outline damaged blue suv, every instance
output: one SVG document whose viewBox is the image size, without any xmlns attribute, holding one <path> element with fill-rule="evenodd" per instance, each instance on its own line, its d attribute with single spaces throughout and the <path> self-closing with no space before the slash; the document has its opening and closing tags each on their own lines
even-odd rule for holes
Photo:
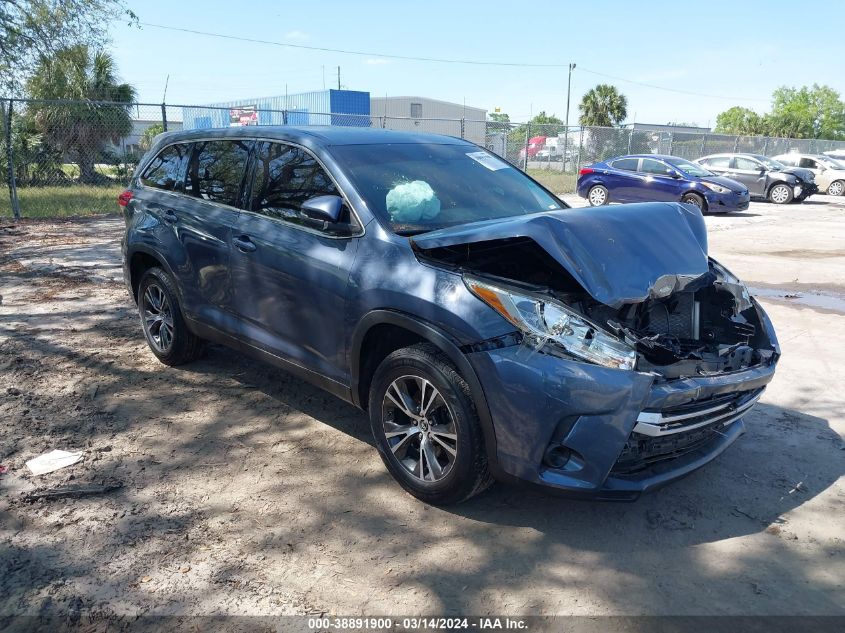
<svg viewBox="0 0 845 633">
<path fill-rule="evenodd" d="M 360 128 L 247 127 L 170 133 L 159 136 L 119 200 L 127 222 L 123 245 L 125 281 L 139 309 L 143 332 L 153 353 L 165 364 L 178 365 L 198 358 L 206 342 L 220 343 L 270 362 L 369 412 L 375 444 L 388 470 L 407 491 L 428 503 L 445 504 L 465 500 L 498 479 L 525 480 L 580 497 L 628 500 L 684 475 L 713 459 L 743 433 L 743 418 L 773 376 L 780 351 L 769 318 L 738 279 L 707 255 L 707 236 L 701 212 L 688 205 L 659 202 L 573 210 L 525 174 L 485 150 L 456 138 Z"/>
</svg>

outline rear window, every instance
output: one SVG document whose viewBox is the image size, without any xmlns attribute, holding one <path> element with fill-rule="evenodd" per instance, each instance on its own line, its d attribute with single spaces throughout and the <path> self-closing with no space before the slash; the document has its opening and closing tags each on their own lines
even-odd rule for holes
<svg viewBox="0 0 845 633">
<path fill-rule="evenodd" d="M 610 164 L 613 168 L 622 170 L 631 171 L 637 171 L 639 159 L 635 158 L 623 158 L 615 160 Z"/>
<path fill-rule="evenodd" d="M 246 166 L 252 142 L 247 140 L 221 140 L 197 142 L 189 165 L 185 190 L 189 195 L 216 203 L 237 207 Z"/>
<path fill-rule="evenodd" d="M 185 174 L 185 169 L 190 153 L 190 144 L 179 144 L 169 145 L 161 151 L 151 162 L 140 177 L 140 182 L 145 186 L 168 191 L 182 191 Z"/>
</svg>

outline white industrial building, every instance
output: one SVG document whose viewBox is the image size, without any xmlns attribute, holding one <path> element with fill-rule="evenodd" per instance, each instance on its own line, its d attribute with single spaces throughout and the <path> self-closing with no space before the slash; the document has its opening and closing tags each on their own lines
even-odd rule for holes
<svg viewBox="0 0 845 633">
<path fill-rule="evenodd" d="M 486 126 L 487 110 L 480 108 L 419 96 L 374 97 L 370 96 L 370 114 L 374 125 L 382 124 L 385 128 L 409 131 L 414 130 L 437 133 L 461 137 L 461 120 L 463 119 L 463 137 L 472 142 L 484 146 L 486 138 Z"/>
</svg>

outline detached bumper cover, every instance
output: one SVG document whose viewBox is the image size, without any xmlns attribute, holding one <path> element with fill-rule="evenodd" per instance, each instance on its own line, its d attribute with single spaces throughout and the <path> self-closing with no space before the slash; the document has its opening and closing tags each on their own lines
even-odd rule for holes
<svg viewBox="0 0 845 633">
<path fill-rule="evenodd" d="M 606 368 L 514 346 L 467 355 L 481 380 L 495 426 L 499 467 L 509 475 L 580 497 L 629 500 L 684 476 L 715 458 L 745 431 L 741 416 L 750 409 L 747 398 L 755 400 L 774 374 L 775 365 L 761 365 L 741 372 L 655 383 L 653 375 Z M 550 467 L 544 457 L 556 446 L 572 456 L 560 467 Z M 673 419 L 686 413 L 696 414 L 687 418 Z M 663 433 L 670 425 L 675 432 Z"/>
</svg>

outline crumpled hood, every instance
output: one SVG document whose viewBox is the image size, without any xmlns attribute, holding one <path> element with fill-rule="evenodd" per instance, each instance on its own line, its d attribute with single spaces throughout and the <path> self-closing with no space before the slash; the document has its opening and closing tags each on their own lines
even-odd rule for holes
<svg viewBox="0 0 845 633">
<path fill-rule="evenodd" d="M 814 180 L 815 174 L 811 170 L 803 168 L 793 167 L 786 167 L 779 172 L 783 173 L 791 174 L 797 177 L 805 182 L 810 182 Z"/>
<path fill-rule="evenodd" d="M 429 232 L 410 238 L 413 248 L 423 250 L 513 238 L 531 238 L 575 278 L 594 299 L 617 309 L 623 304 L 641 302 L 651 297 L 668 295 L 708 272 L 707 241 L 706 229 L 701 213 L 693 207 L 676 203 L 651 202 L 587 208 L 566 209 L 502 219 L 481 221 Z"/>
</svg>

